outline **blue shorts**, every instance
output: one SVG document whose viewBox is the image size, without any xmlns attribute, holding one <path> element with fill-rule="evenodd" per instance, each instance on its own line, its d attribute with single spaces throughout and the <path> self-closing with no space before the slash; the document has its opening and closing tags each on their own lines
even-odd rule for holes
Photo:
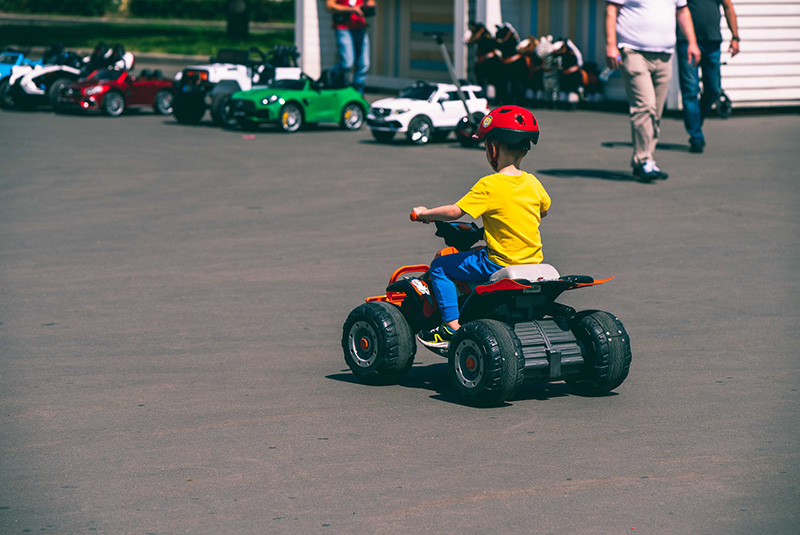
<svg viewBox="0 0 800 535">
<path fill-rule="evenodd" d="M 458 294 L 454 280 L 469 282 L 480 282 L 487 281 L 491 275 L 503 267 L 488 259 L 488 251 L 484 248 L 475 251 L 471 251 L 440 256 L 432 261 L 429 271 L 432 289 L 440 310 L 443 322 L 455 321 L 459 317 L 458 304 Z"/>
</svg>

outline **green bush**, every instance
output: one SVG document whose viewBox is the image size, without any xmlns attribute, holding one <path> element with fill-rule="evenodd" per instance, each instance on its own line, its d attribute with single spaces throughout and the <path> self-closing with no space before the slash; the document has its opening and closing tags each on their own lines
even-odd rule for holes
<svg viewBox="0 0 800 535">
<path fill-rule="evenodd" d="M 38 14 L 39 13 L 46 13 L 91 16 L 101 16 L 109 12 L 117 11 L 119 7 L 119 0 L 0 0 L 0 10 L 9 12 Z"/>
<path fill-rule="evenodd" d="M 212 20 L 223 20 L 227 18 L 228 0 L 129 0 L 129 11 L 132 16 L 147 18 L 166 18 Z M 251 21 L 265 22 L 270 21 L 284 21 L 291 22 L 294 18 L 294 2 L 290 0 L 249 0 Z"/>
</svg>

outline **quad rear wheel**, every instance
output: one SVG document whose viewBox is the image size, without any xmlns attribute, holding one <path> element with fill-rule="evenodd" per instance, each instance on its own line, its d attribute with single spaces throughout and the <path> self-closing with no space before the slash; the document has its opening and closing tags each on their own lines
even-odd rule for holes
<svg viewBox="0 0 800 535">
<path fill-rule="evenodd" d="M 343 327 L 342 346 L 346 363 L 355 375 L 364 382 L 371 384 L 395 384 L 412 366 L 416 349 L 415 341 L 405 317 L 396 306 L 386 302 L 371 302 L 362 304 L 350 313 Z"/>
<path fill-rule="evenodd" d="M 495 320 L 483 319 L 470 322 L 462 326 L 453 337 L 449 348 L 448 367 L 452 385 L 462 399 L 470 404 L 480 406 L 494 406 L 502 404 L 516 392 L 524 381 L 524 356 L 520 342 L 509 325 Z"/>
<path fill-rule="evenodd" d="M 629 337 L 623 325 L 617 317 L 605 311 L 585 311 L 576 315 L 572 325 L 572 330 L 577 338 L 583 354 L 584 364 L 580 377 L 566 380 L 570 388 L 577 394 L 587 396 L 599 396 L 604 395 L 621 385 L 628 375 L 632 357 Z"/>
</svg>

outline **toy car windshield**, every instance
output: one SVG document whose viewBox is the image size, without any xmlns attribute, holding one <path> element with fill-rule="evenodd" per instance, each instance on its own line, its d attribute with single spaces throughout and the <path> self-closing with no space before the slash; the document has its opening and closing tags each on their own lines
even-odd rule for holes
<svg viewBox="0 0 800 535">
<path fill-rule="evenodd" d="M 93 80 L 115 80 L 120 77 L 120 71 L 104 70 L 100 70 L 102 71 L 97 71 L 95 75 L 90 78 Z"/>
<path fill-rule="evenodd" d="M 404 98 L 416 100 L 422 100 L 427 101 L 436 90 L 435 86 L 424 84 L 426 85 L 415 85 L 401 90 L 398 96 L 400 98 Z"/>
<path fill-rule="evenodd" d="M 0 54 L 0 64 L 9 64 L 13 65 L 16 64 L 18 57 L 17 55 L 6 54 L 4 53 L 5 54 Z"/>
<path fill-rule="evenodd" d="M 300 90 L 304 89 L 305 85 L 304 80 L 290 79 L 281 79 L 277 80 L 270 85 L 271 88 L 284 89 L 296 90 Z"/>
</svg>

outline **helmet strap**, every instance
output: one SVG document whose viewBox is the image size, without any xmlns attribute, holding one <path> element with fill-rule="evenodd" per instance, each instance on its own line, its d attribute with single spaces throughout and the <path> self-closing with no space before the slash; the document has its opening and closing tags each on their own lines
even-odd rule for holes
<svg viewBox="0 0 800 535">
<path fill-rule="evenodd" d="M 498 169 L 499 164 L 498 160 L 499 152 L 499 145 L 496 141 L 490 140 L 486 140 L 486 147 L 488 154 L 491 168 L 496 172 Z"/>
</svg>

